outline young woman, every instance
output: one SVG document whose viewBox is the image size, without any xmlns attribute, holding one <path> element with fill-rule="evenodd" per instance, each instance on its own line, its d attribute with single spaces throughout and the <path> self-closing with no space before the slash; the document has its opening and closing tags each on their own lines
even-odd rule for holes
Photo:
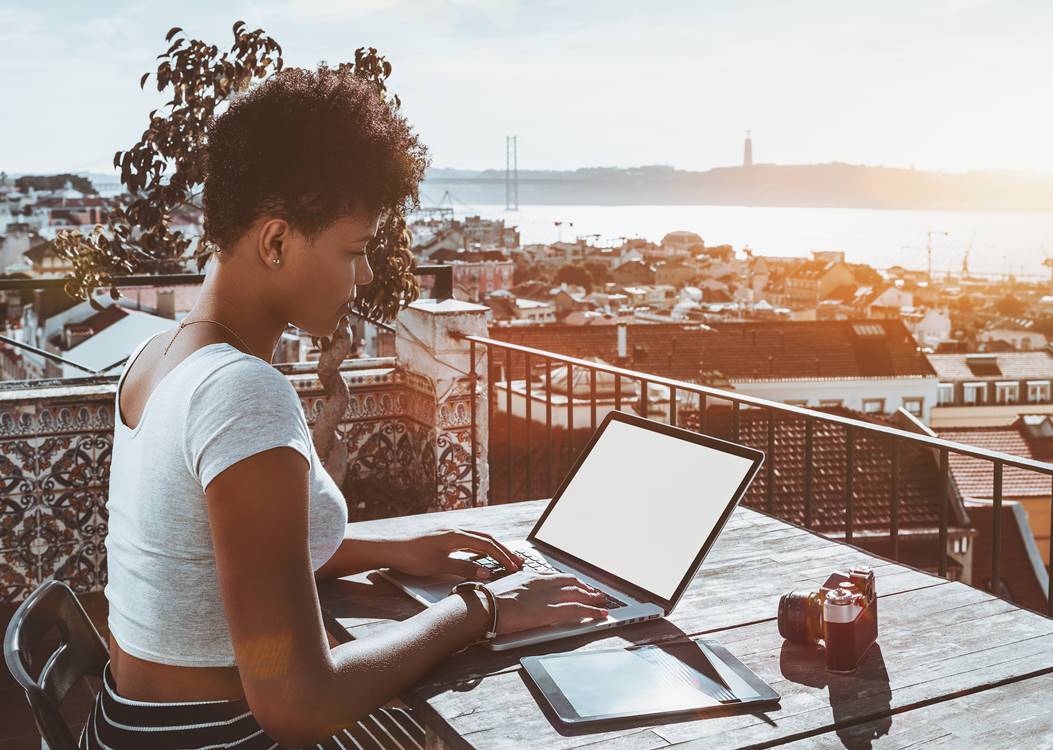
<svg viewBox="0 0 1053 750">
<path fill-rule="evenodd" d="M 235 748 L 249 750 L 289 747 L 353 748 L 402 743 L 412 748 L 420 727 L 382 707 L 447 656 L 484 637 L 496 609 L 498 633 L 604 615 L 603 596 L 570 576 L 529 574 L 503 544 L 483 532 L 454 529 L 412 538 L 366 539 L 348 535 L 346 501 L 319 461 L 297 393 L 269 361 L 288 323 L 315 336 L 327 336 L 344 324 L 357 287 L 373 279 L 364 249 L 378 231 L 382 207 L 412 202 L 426 164 L 425 151 L 407 124 L 367 83 L 324 67 L 316 71 L 286 70 L 235 101 L 210 131 L 205 199 L 205 232 L 221 250 L 210 262 L 198 302 L 176 329 L 143 342 L 129 359 L 117 387 L 107 535 L 110 654 L 102 689 L 80 739 L 81 748 Z M 315 581 L 386 566 L 412 573 L 450 572 L 485 580 L 483 568 L 449 555 L 463 549 L 490 555 L 516 572 L 479 590 L 459 593 L 380 634 L 338 645 L 324 630 Z"/>
</svg>

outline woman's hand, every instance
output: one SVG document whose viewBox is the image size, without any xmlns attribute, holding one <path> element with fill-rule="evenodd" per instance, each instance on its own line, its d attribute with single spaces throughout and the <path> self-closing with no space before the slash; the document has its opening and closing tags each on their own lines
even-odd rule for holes
<svg viewBox="0 0 1053 750">
<path fill-rule="evenodd" d="M 468 579 L 488 580 L 491 574 L 486 568 L 470 560 L 456 558 L 449 556 L 456 551 L 468 551 L 491 557 L 510 571 L 520 571 L 523 566 L 520 558 L 490 535 L 484 532 L 458 529 L 443 529 L 415 537 L 390 542 L 385 555 L 385 562 L 387 566 L 405 574 L 423 576 L 441 574 L 458 575 Z"/>
<path fill-rule="evenodd" d="M 486 585 L 496 596 L 498 609 L 497 632 L 502 634 L 560 623 L 576 622 L 585 618 L 605 619 L 609 614 L 604 604 L 606 597 L 604 593 L 568 574 L 536 573 L 532 571 L 521 571 Z"/>
</svg>

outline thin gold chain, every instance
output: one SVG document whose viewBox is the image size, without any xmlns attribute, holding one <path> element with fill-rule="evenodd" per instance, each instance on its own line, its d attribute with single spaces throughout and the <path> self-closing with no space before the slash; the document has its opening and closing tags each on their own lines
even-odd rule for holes
<svg viewBox="0 0 1053 750">
<path fill-rule="evenodd" d="M 211 322 L 221 326 L 230 332 L 242 345 L 245 349 L 247 353 L 252 354 L 251 349 L 239 335 L 228 326 L 218 321 L 209 319 L 200 319 L 192 321 L 188 321 L 184 319 L 180 323 L 178 328 L 166 346 L 162 356 L 166 356 L 169 349 L 178 334 L 185 326 L 196 323 L 205 322 Z"/>
</svg>

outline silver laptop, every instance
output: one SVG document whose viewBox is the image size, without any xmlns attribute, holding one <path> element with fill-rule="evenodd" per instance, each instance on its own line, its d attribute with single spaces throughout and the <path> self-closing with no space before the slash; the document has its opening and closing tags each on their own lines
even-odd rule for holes
<svg viewBox="0 0 1053 750">
<path fill-rule="evenodd" d="M 502 635 L 487 644 L 490 649 L 505 650 L 661 617 L 671 613 L 761 466 L 765 454 L 757 450 L 613 410 L 607 415 L 526 539 L 503 543 L 526 560 L 530 568 L 570 573 L 608 594 L 609 617 L 543 627 Z M 447 597 L 453 584 L 463 579 L 451 576 L 415 577 L 384 569 L 380 574 L 418 601 L 429 606 Z M 478 563 L 501 569 L 491 558 L 478 558 Z"/>
</svg>

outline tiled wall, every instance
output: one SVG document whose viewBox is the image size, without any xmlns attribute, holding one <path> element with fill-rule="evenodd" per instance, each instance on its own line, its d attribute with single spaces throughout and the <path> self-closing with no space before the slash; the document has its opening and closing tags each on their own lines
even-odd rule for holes
<svg viewBox="0 0 1053 750">
<path fill-rule="evenodd" d="M 51 578 L 63 579 L 79 592 L 101 589 L 105 584 L 106 501 L 113 433 L 113 384 L 65 387 L 6 394 L 0 402 L 0 602 L 19 602 L 40 583 Z M 343 373 L 351 389 L 351 401 L 339 431 L 352 456 L 344 486 L 351 521 L 471 505 L 470 420 L 468 394 L 462 383 L 446 396 L 441 407 L 430 383 L 410 373 L 390 369 Z M 297 383 L 308 420 L 312 425 L 321 408 L 322 393 L 308 384 Z"/>
</svg>

